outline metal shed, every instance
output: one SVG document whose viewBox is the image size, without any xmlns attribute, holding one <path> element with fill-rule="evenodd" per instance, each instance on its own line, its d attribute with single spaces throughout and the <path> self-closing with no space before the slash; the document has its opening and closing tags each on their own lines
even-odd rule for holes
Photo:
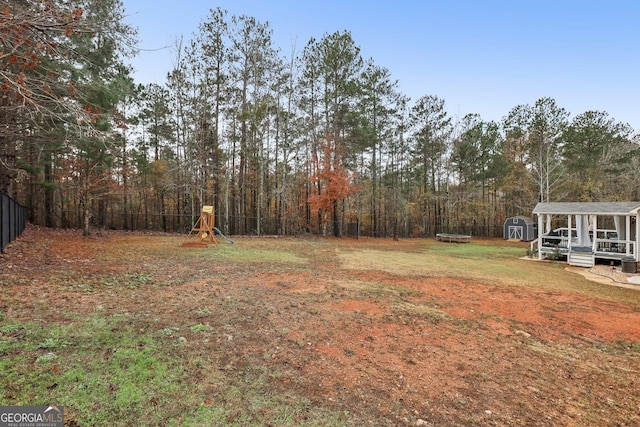
<svg viewBox="0 0 640 427">
<path fill-rule="evenodd" d="M 532 218 L 521 216 L 507 218 L 504 224 L 504 239 L 514 239 L 524 241 L 533 241 L 537 236 L 537 227 Z"/>
</svg>

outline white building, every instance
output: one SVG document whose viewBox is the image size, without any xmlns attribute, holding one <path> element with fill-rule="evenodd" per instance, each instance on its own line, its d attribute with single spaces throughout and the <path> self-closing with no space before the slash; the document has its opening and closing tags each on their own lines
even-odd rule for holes
<svg viewBox="0 0 640 427">
<path fill-rule="evenodd" d="M 640 202 L 553 202 L 551 203 L 538 203 L 532 214 L 537 215 L 539 238 L 532 243 L 537 244 L 539 259 L 553 255 L 566 256 L 569 264 L 588 267 L 593 266 L 597 259 L 624 260 L 628 261 L 632 258 L 637 263 L 640 259 L 638 248 L 640 247 L 640 236 L 637 231 L 640 220 Z"/>
</svg>

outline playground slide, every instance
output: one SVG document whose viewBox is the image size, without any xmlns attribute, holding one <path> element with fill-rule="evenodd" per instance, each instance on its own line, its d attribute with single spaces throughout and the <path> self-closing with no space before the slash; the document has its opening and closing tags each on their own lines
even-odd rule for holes
<svg viewBox="0 0 640 427">
<path fill-rule="evenodd" d="M 235 242 L 231 239 L 225 236 L 217 227 L 213 227 L 213 230 L 225 240 L 232 244 Z"/>
</svg>

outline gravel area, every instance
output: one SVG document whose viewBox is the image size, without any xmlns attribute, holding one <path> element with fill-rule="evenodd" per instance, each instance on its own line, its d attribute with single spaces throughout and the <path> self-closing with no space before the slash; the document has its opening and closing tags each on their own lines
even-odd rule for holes
<svg viewBox="0 0 640 427">
<path fill-rule="evenodd" d="M 625 283 L 640 284 L 640 273 L 625 273 L 621 271 L 621 267 L 619 266 L 596 265 L 589 270 L 591 273 L 606 277 L 620 283 Z"/>
</svg>

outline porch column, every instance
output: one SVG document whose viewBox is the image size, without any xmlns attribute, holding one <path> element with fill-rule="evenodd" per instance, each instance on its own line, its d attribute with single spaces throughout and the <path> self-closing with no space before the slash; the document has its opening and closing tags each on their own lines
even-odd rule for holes
<svg viewBox="0 0 640 427">
<path fill-rule="evenodd" d="M 631 216 L 629 215 L 625 215 L 626 233 L 626 238 L 625 236 L 626 244 L 626 255 L 630 255 L 632 253 L 630 252 L 631 246 L 630 242 L 631 240 Z"/>
<path fill-rule="evenodd" d="M 598 245 L 597 244 L 597 215 L 593 215 L 592 229 L 592 233 L 593 237 L 592 242 L 592 252 L 595 253 L 597 249 Z"/>
<path fill-rule="evenodd" d="M 538 259 L 542 261 L 542 249 L 544 230 L 543 226 L 544 224 L 543 218 L 543 214 L 538 214 Z"/>
<path fill-rule="evenodd" d="M 567 244 L 567 248 L 568 252 L 571 252 L 572 242 L 572 216 L 574 216 L 570 214 L 569 213 L 567 222 L 568 224 L 568 234 L 567 238 L 568 238 Z"/>
<path fill-rule="evenodd" d="M 636 215 L 635 236 L 634 259 L 635 257 L 636 262 L 640 261 L 640 213 L 639 211 Z"/>
</svg>

